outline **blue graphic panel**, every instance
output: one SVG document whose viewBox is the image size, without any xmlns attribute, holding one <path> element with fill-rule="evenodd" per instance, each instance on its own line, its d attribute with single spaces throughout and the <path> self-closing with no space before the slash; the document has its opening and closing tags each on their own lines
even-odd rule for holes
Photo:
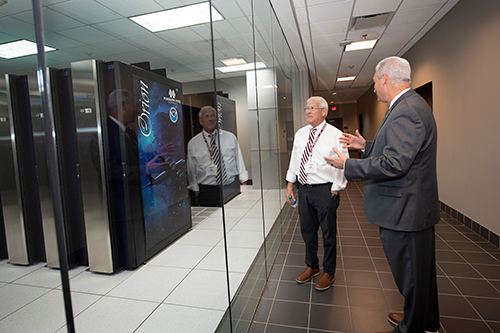
<svg viewBox="0 0 500 333">
<path fill-rule="evenodd" d="M 139 104 L 137 107 L 140 113 L 138 117 L 137 126 L 139 154 L 141 169 L 141 177 L 147 249 L 159 243 L 170 235 L 190 222 L 190 207 L 187 188 L 187 181 L 185 155 L 183 137 L 182 103 L 180 93 L 177 88 L 143 78 L 134 76 L 134 92 Z"/>
</svg>

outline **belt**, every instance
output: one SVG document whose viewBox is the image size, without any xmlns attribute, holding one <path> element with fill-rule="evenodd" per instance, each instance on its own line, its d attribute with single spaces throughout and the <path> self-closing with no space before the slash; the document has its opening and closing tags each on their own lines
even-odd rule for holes
<svg viewBox="0 0 500 333">
<path fill-rule="evenodd" d="M 300 184 L 301 186 L 312 187 L 323 186 L 327 185 L 331 186 L 332 183 L 323 183 L 319 184 Z"/>
</svg>

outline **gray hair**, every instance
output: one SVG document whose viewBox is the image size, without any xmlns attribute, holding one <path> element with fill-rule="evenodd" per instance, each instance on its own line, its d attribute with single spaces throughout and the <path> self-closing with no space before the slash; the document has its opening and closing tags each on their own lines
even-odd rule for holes
<svg viewBox="0 0 500 333">
<path fill-rule="evenodd" d="M 134 101 L 134 97 L 130 91 L 125 89 L 117 89 L 110 93 L 108 99 L 108 105 L 109 109 L 114 110 L 116 110 L 119 102 L 123 103 L 124 101 L 127 105 L 128 104 Z"/>
<path fill-rule="evenodd" d="M 216 114 L 216 113 L 215 109 L 211 106 L 204 106 L 204 108 L 203 106 L 199 112 L 199 118 L 202 118 L 204 112 L 208 110 L 213 111 L 214 114 Z"/>
<path fill-rule="evenodd" d="M 320 108 L 328 109 L 328 104 L 326 100 L 323 97 L 319 96 L 312 96 L 307 100 L 306 104 L 310 102 L 314 102 L 319 104 L 320 106 Z"/>
<path fill-rule="evenodd" d="M 405 59 L 396 56 L 392 56 L 384 59 L 380 61 L 377 65 L 375 69 L 376 74 L 378 79 L 382 78 L 385 73 L 392 83 L 397 84 L 405 83 L 410 84 L 411 82 L 411 68 L 409 62 Z"/>
</svg>

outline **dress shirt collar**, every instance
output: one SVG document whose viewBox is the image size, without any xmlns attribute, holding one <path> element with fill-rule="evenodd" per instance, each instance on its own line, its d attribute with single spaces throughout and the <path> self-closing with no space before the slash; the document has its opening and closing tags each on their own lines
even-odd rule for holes
<svg viewBox="0 0 500 333">
<path fill-rule="evenodd" d="M 212 135 L 216 135 L 217 133 L 217 129 L 216 129 L 211 133 L 213 134 L 210 134 L 204 130 L 202 130 L 203 133 L 205 137 L 212 137 Z"/>
<path fill-rule="evenodd" d="M 323 120 L 323 122 L 321 122 L 317 127 L 313 127 L 310 123 L 309 126 L 309 130 L 313 129 L 311 128 L 316 128 L 317 130 L 321 128 L 325 123 L 327 121 Z"/>
<path fill-rule="evenodd" d="M 391 109 L 394 103 L 405 93 L 412 88 L 408 88 L 406 89 L 401 92 L 391 101 L 389 109 Z"/>
</svg>

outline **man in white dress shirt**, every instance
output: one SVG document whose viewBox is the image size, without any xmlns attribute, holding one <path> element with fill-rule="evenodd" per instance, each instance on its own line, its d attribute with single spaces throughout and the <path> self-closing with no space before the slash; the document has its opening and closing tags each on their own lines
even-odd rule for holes
<svg viewBox="0 0 500 333">
<path fill-rule="evenodd" d="M 220 185 L 223 184 L 223 190 L 233 190 L 234 187 L 238 187 L 238 182 L 245 183 L 248 179 L 248 173 L 246 170 L 239 144 L 235 135 L 230 132 L 221 130 L 217 130 L 217 120 L 214 107 L 209 106 L 204 106 L 199 113 L 199 121 L 203 128 L 202 132 L 193 137 L 188 144 L 187 162 L 188 172 L 188 188 L 197 194 L 198 202 L 199 206 L 220 206 L 222 200 L 220 197 Z"/>
<path fill-rule="evenodd" d="M 325 121 L 328 111 L 328 104 L 324 98 L 315 96 L 308 99 L 305 111 L 308 125 L 298 130 L 295 136 L 291 159 L 286 178 L 288 182 L 286 198 L 290 204 L 289 195 L 295 200 L 293 189 L 294 182 L 298 181 L 298 203 L 300 223 L 302 236 L 306 245 L 306 269 L 295 279 L 299 283 L 305 283 L 320 274 L 319 261 L 317 254 L 318 246 L 318 230 L 321 225 L 324 247 L 323 273 L 314 287 L 318 290 L 327 290 L 335 280 L 336 262 L 336 213 L 339 203 L 339 191 L 345 189 L 347 181 L 342 170 L 335 169 L 326 163 L 324 157 L 335 155 L 331 147 L 337 147 L 344 155 L 348 156 L 348 151 L 339 142 L 342 132 Z"/>
</svg>

